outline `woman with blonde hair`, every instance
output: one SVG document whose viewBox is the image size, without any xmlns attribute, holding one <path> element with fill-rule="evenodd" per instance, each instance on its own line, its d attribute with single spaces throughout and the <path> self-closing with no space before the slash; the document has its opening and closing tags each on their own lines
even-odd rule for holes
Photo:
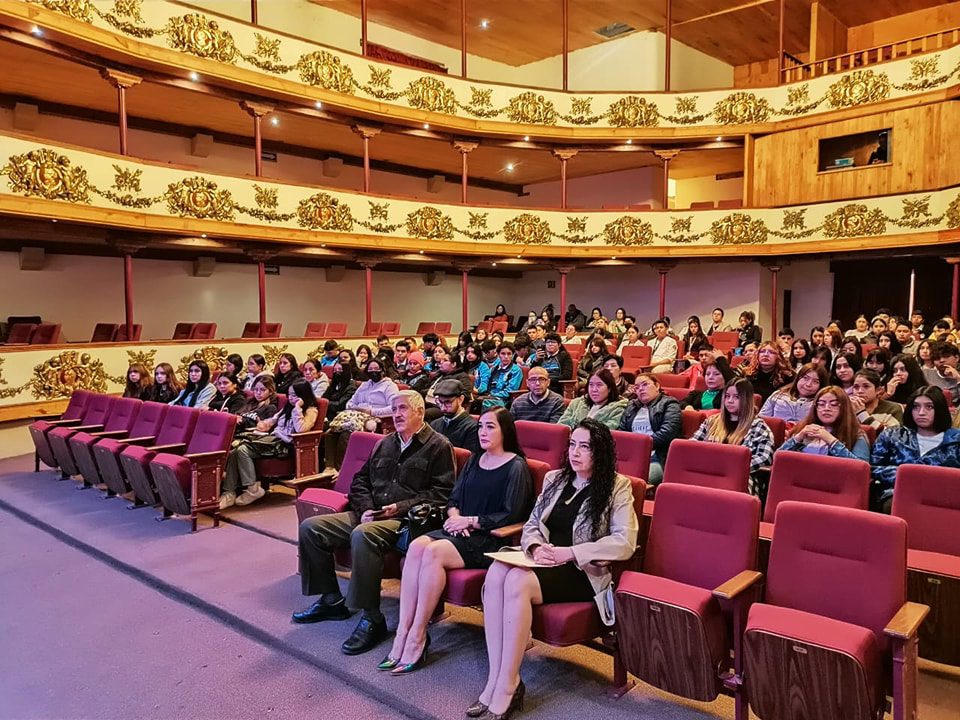
<svg viewBox="0 0 960 720">
<path fill-rule="evenodd" d="M 767 424 L 757 413 L 755 408 L 753 387 L 749 381 L 741 378 L 729 381 L 725 386 L 722 397 L 722 406 L 719 413 L 707 418 L 693 436 L 693 440 L 745 446 L 750 450 L 751 454 L 749 487 L 752 494 L 763 497 L 766 491 L 757 480 L 756 474 L 759 469 L 770 465 L 773 459 L 774 447 L 773 435 Z"/>
</svg>

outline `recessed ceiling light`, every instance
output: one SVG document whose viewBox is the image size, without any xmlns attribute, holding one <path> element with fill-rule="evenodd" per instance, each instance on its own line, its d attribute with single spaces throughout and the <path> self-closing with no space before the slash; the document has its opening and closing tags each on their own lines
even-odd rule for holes
<svg viewBox="0 0 960 720">
<path fill-rule="evenodd" d="M 423 255 L 424 254 L 424 250 L 421 250 L 420 249 L 419 254 Z"/>
<path fill-rule="evenodd" d="M 58 219 L 52 219 L 51 222 L 53 223 L 57 223 L 58 221 Z"/>
<path fill-rule="evenodd" d="M 723 137 L 722 136 L 718 136 L 716 139 L 716 142 L 721 142 L 723 141 Z"/>
<path fill-rule="evenodd" d="M 204 234 L 201 234 L 202 239 L 203 238 L 207 238 L 207 234 L 206 233 L 202 233 Z"/>
<path fill-rule="evenodd" d="M 491 263 L 493 267 L 496 267 L 497 263 L 495 262 L 493 262 Z"/>
<path fill-rule="evenodd" d="M 317 100 L 315 103 L 315 108 L 318 109 L 322 109 L 323 105 L 321 101 Z"/>
<path fill-rule="evenodd" d="M 526 142 L 529 142 L 530 140 L 530 136 L 524 136 L 523 140 Z"/>
<path fill-rule="evenodd" d="M 198 73 L 194 71 L 190 72 L 189 76 L 190 80 L 195 82 L 199 81 L 200 77 Z"/>
<path fill-rule="evenodd" d="M 428 130 L 429 130 L 430 127 L 428 123 L 424 123 L 423 125 L 423 129 Z"/>
<path fill-rule="evenodd" d="M 485 18 L 480 20 L 480 28 L 485 30 L 489 28 L 490 23 L 488 19 Z"/>
<path fill-rule="evenodd" d="M 325 242 L 324 244 L 321 244 L 321 248 L 325 248 L 326 246 Z"/>
<path fill-rule="evenodd" d="M 508 172 L 513 172 L 515 168 L 515 167 L 514 163 L 508 163 L 504 169 Z"/>
<path fill-rule="evenodd" d="M 627 139 L 626 142 L 626 144 L 631 145 L 633 141 L 631 140 L 633 139 Z"/>
<path fill-rule="evenodd" d="M 33 26 L 31 29 L 31 34 L 32 34 L 37 37 L 42 37 L 43 35 L 43 30 L 37 26 Z"/>
<path fill-rule="evenodd" d="M 275 116 L 272 116 L 270 121 L 273 126 L 275 126 L 279 125 L 279 118 Z"/>
<path fill-rule="evenodd" d="M 521 259 L 522 256 L 519 254 L 515 257 L 517 257 L 517 259 Z"/>
</svg>

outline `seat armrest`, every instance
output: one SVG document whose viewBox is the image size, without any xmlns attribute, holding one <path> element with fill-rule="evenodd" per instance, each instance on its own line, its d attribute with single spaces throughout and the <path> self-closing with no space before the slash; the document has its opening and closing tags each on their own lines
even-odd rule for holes
<svg viewBox="0 0 960 720">
<path fill-rule="evenodd" d="M 719 599 L 731 600 L 738 596 L 761 580 L 763 574 L 757 571 L 749 570 L 744 570 L 734 577 L 720 585 L 712 591 L 712 595 Z"/>
<path fill-rule="evenodd" d="M 149 445 L 156 441 L 156 436 L 140 436 L 142 437 L 130 438 L 122 438 L 121 442 L 128 444 L 139 445 Z"/>
<path fill-rule="evenodd" d="M 57 415 L 48 416 L 40 415 L 29 417 L 29 422 L 44 421 L 55 426 L 62 426 L 64 427 L 78 425 L 82 422 L 81 418 L 64 419 Z"/>
<path fill-rule="evenodd" d="M 124 430 L 117 430 L 115 431 L 106 431 L 95 433 L 94 432 L 94 436 L 98 438 L 111 438 L 120 439 L 128 433 Z"/>
<path fill-rule="evenodd" d="M 218 459 L 222 457 L 226 456 L 226 451 L 210 451 L 206 452 L 186 454 L 183 457 L 197 464 L 203 464 L 209 461 Z"/>
<path fill-rule="evenodd" d="M 97 424 L 93 425 L 82 426 L 84 425 L 73 426 L 73 430 L 74 429 L 79 432 L 84 432 L 91 433 L 103 431 L 104 427 L 102 424 Z"/>
<path fill-rule="evenodd" d="M 175 443 L 173 444 L 152 446 L 150 449 L 157 452 L 164 452 L 178 454 L 183 454 L 186 449 L 186 443 Z"/>
<path fill-rule="evenodd" d="M 303 446 L 308 446 L 317 441 L 325 435 L 325 430 L 312 430 L 304 432 L 292 434 L 291 437 L 293 445 L 296 448 Z"/>
<path fill-rule="evenodd" d="M 491 530 L 489 535 L 501 539 L 506 539 L 521 534 L 523 527 L 523 523 L 516 523 Z"/>
<path fill-rule="evenodd" d="M 930 610 L 929 606 L 912 602 L 905 602 L 896 614 L 888 623 L 884 629 L 884 634 L 895 639 L 906 640 L 915 637 L 920 626 L 926 617 Z"/>
</svg>

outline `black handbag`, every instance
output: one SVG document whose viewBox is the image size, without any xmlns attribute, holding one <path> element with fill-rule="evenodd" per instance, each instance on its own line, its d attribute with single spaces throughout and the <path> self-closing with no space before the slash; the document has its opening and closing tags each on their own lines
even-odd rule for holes
<svg viewBox="0 0 960 720">
<path fill-rule="evenodd" d="M 442 528 L 444 521 L 444 511 L 442 507 L 428 503 L 421 503 L 410 508 L 405 519 L 396 544 L 396 549 L 405 555 L 411 543 L 417 538 L 432 531 Z"/>
</svg>

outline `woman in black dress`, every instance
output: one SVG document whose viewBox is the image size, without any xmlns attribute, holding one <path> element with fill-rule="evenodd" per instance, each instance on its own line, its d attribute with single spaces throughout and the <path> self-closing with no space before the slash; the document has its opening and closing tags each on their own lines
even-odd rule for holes
<svg viewBox="0 0 960 720">
<path fill-rule="evenodd" d="M 490 668 L 487 682 L 476 703 L 466 710 L 468 717 L 507 718 L 522 704 L 525 688 L 520 677 L 520 667 L 532 628 L 532 606 L 548 603 L 597 601 L 604 624 L 612 625 L 612 573 L 609 562 L 627 560 L 635 553 L 638 529 L 631 480 L 615 471 L 616 453 L 610 429 L 593 419 L 585 419 L 572 431 L 564 469 L 549 472 L 531 515 L 524 526 L 521 542 L 525 554 L 539 565 L 533 569 L 494 562 L 488 572 L 483 592 L 484 624 Z"/>
<path fill-rule="evenodd" d="M 426 658 L 429 641 L 427 626 L 444 588 L 447 570 L 463 568 L 482 569 L 491 565 L 485 553 L 498 550 L 504 541 L 490 535 L 490 530 L 526 520 L 532 504 L 533 492 L 531 476 L 518 441 L 513 418 L 505 408 L 497 408 L 481 414 L 478 432 L 482 454 L 472 456 L 463 469 L 453 489 L 447 505 L 447 518 L 442 529 L 420 536 L 409 545 L 401 581 L 399 623 L 392 649 L 378 666 L 379 670 L 389 670 L 394 674 L 405 674 L 418 668 Z"/>
</svg>

